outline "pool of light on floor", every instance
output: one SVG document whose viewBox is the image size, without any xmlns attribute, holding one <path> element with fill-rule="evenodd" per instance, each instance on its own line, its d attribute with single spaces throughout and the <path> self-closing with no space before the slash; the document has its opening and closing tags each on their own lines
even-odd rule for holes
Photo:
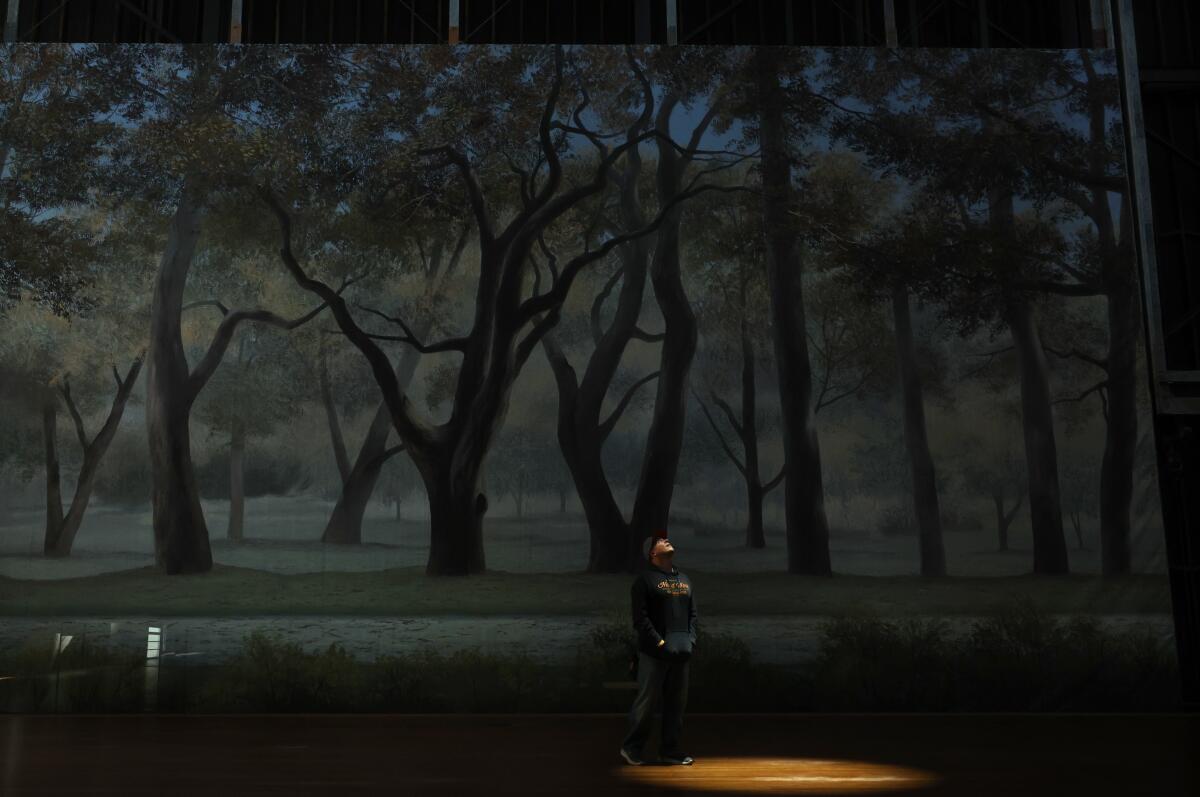
<svg viewBox="0 0 1200 797">
<path fill-rule="evenodd" d="M 651 765 L 622 767 L 618 772 L 623 779 L 647 785 L 684 790 L 758 792 L 779 794 L 892 792 L 927 788 L 938 782 L 939 778 L 931 773 L 911 768 L 863 761 L 793 758 L 703 757 L 690 766 L 667 766 Z"/>
</svg>

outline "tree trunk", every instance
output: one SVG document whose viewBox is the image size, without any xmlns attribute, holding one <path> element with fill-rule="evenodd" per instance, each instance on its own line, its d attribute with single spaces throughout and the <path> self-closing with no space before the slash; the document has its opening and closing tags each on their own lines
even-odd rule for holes
<svg viewBox="0 0 1200 797">
<path fill-rule="evenodd" d="M 782 56 L 769 48 L 759 48 L 754 55 L 758 96 L 763 194 L 763 221 L 766 244 L 766 261 L 782 419 L 782 438 L 786 469 L 785 500 L 788 573 L 830 575 L 829 531 L 824 504 L 820 452 L 812 405 L 812 380 L 802 283 L 803 267 L 793 223 L 788 211 L 792 204 L 792 174 L 783 109 L 787 100 L 779 79 L 778 60 Z"/>
<path fill-rule="evenodd" d="M 604 402 L 625 350 L 635 331 L 643 302 L 650 250 L 647 241 L 638 240 L 621 248 L 622 266 L 617 306 L 607 330 L 599 330 L 600 309 L 606 294 L 598 295 L 592 311 L 596 345 L 580 380 L 552 336 L 543 337 L 543 348 L 554 374 L 559 396 L 557 432 L 559 445 L 576 489 L 589 528 L 589 550 L 587 573 L 611 573 L 626 570 L 629 564 L 630 528 L 614 496 L 602 463 L 602 449 L 613 424 L 601 418 Z M 627 171 L 622 193 L 622 221 L 627 227 L 636 228 L 644 224 L 636 191 L 639 162 L 632 152 L 633 162 Z M 565 511 L 565 489 L 559 503 Z"/>
<path fill-rule="evenodd" d="M 392 420 L 386 403 L 381 403 L 378 408 L 352 466 L 347 474 L 343 474 L 343 487 L 322 535 L 322 542 L 337 544 L 361 544 L 363 519 L 383 466 L 387 460 L 386 453 L 388 440 L 392 430 Z M 399 388 L 402 392 L 407 389 L 420 359 L 420 353 L 410 348 L 404 351 L 396 365 L 395 374 Z M 423 336 L 428 328 L 427 326 L 416 333 Z"/>
<path fill-rule="evenodd" d="M 1100 513 L 1100 536 L 1102 571 L 1104 575 L 1125 575 L 1131 571 L 1131 555 L 1130 544 L 1134 462 L 1137 437 L 1137 343 L 1140 325 L 1139 290 L 1135 280 L 1127 279 L 1108 295 L 1109 342 L 1107 379 L 1106 438 L 1101 470 Z"/>
<path fill-rule="evenodd" d="M 543 348 L 551 365 L 559 391 L 559 406 L 557 432 L 560 449 L 572 478 L 584 512 L 589 532 L 589 552 L 587 573 L 617 572 L 625 569 L 627 562 L 628 525 L 614 497 L 603 467 L 602 458 L 603 436 L 599 427 L 598 409 L 600 401 L 590 399 L 583 391 L 591 384 L 586 376 L 581 385 L 577 385 L 574 371 L 551 336 L 543 338 Z M 592 375 L 601 368 L 601 360 L 609 356 L 603 341 L 594 352 L 587 368 Z"/>
<path fill-rule="evenodd" d="M 1031 522 L 1034 545 L 1034 574 L 1064 574 L 1069 572 L 1067 548 L 1063 527 L 1056 444 L 1047 364 L 1033 310 L 1028 299 L 1008 288 L 1003 313 L 1012 337 L 1018 364 Z M 1006 240 L 1014 235 L 1013 193 L 1009 190 L 996 189 L 989 194 L 989 222 L 994 233 Z"/>
<path fill-rule="evenodd" d="M 660 230 L 651 275 L 655 296 L 664 320 L 665 337 L 662 343 L 657 391 L 630 527 L 629 567 L 634 568 L 642 559 L 641 542 L 652 534 L 668 528 L 670 507 L 685 430 L 688 377 L 697 341 L 696 323 L 682 283 L 679 266 L 679 212 L 675 211 Z"/>
<path fill-rule="evenodd" d="M 578 454 L 571 456 L 563 453 L 573 477 L 589 530 L 589 552 L 587 573 L 610 573 L 625 570 L 627 563 L 628 524 L 615 498 L 603 469 L 600 454 L 601 445 L 595 440 L 580 441 Z"/>
<path fill-rule="evenodd" d="M 763 507 L 764 493 L 759 464 L 757 432 L 757 394 L 755 374 L 755 350 L 746 319 L 744 300 L 745 292 L 743 283 L 743 317 L 741 321 L 742 370 L 741 391 L 741 406 L 742 410 L 741 431 L 745 460 L 748 514 L 745 541 L 747 547 L 759 549 L 766 547 L 763 523 Z"/>
<path fill-rule="evenodd" d="M 642 543 L 650 535 L 668 529 L 671 503 L 684 438 L 689 374 L 697 343 L 697 324 L 682 280 L 680 230 L 683 209 L 678 206 L 668 213 L 658 231 L 650 271 L 651 284 L 664 324 L 656 397 L 631 518 L 628 552 L 628 569 L 635 570 L 643 564 Z M 656 121 L 658 161 L 656 176 L 659 204 L 663 205 L 673 200 L 681 191 L 682 179 L 690 160 L 681 156 L 670 140 L 669 120 L 676 101 L 669 96 L 660 106 Z M 708 124 L 702 121 L 693 134 L 693 141 Z"/>
<path fill-rule="evenodd" d="M 185 187 L 169 229 L 167 243 L 157 273 L 151 311 L 146 393 L 146 419 L 152 475 L 153 517 L 156 563 L 168 574 L 207 572 L 213 567 L 208 532 L 200 503 L 190 450 L 189 414 L 194 396 L 188 384 L 189 373 L 181 333 L 182 301 L 187 278 L 200 232 L 201 204 L 199 195 L 190 187 Z"/>
<path fill-rule="evenodd" d="M 756 481 L 747 480 L 748 517 L 745 540 L 746 547 L 760 549 L 766 546 L 763 519 L 763 502 L 765 494 L 762 485 Z"/>
<path fill-rule="evenodd" d="M 480 491 L 480 462 L 462 462 L 456 466 L 431 467 L 430 463 L 417 463 L 424 477 L 430 509 L 430 552 L 426 570 L 427 575 L 467 575 L 486 571 L 482 538 L 482 518 L 486 508 L 486 499 Z"/>
<path fill-rule="evenodd" d="M 1034 572 L 1040 574 L 1064 574 L 1069 572 L 1068 557 L 1062 518 L 1056 445 L 1050 396 L 1047 364 L 1032 310 L 1024 299 L 1012 296 L 1007 303 L 1007 319 L 1016 349 L 1020 376 L 1022 418 L 1028 479 L 1028 488 L 1034 549 Z"/>
<path fill-rule="evenodd" d="M 344 486 L 351 473 L 351 468 L 330 383 L 327 364 L 324 354 L 322 354 L 319 369 L 320 392 L 330 434 L 331 441 L 340 478 Z M 389 423 L 384 435 L 386 443 L 386 431 L 390 431 Z M 387 421 L 386 410 L 382 414 Z M 376 416 L 377 420 L 380 414 L 378 411 Z"/>
<path fill-rule="evenodd" d="M 60 468 L 57 447 L 57 399 L 48 389 L 48 394 L 42 405 L 42 421 L 45 455 L 46 499 L 46 518 L 43 550 L 45 555 L 56 555 L 63 519 Z"/>
<path fill-rule="evenodd" d="M 245 429 L 241 419 L 235 419 L 231 431 L 230 454 L 230 505 L 227 538 L 234 542 L 241 542 L 244 538 L 244 473 Z"/>
<path fill-rule="evenodd" d="M 921 380 L 917 366 L 907 286 L 897 281 L 892 290 L 894 321 L 904 417 L 904 435 L 911 467 L 915 516 L 918 532 L 922 575 L 928 577 L 945 576 L 946 568 L 934 465 L 928 444 Z"/>
<path fill-rule="evenodd" d="M 1004 510 L 1004 498 L 1002 493 L 994 493 L 993 496 L 996 512 L 998 539 L 998 551 L 1005 552 L 1009 550 L 1009 542 L 1008 533 L 1010 521 Z"/>
</svg>

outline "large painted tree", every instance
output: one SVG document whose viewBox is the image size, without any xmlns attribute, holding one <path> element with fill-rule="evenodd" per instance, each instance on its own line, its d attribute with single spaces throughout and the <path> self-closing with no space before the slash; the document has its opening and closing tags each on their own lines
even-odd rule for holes
<svg viewBox="0 0 1200 797">
<path fill-rule="evenodd" d="M 542 340 L 559 390 L 558 438 L 588 520 L 590 542 L 589 573 L 636 568 L 642 563 L 641 542 L 654 531 L 667 529 L 684 437 L 690 371 L 696 348 L 697 324 L 684 282 L 683 205 L 670 210 L 680 194 L 704 175 L 738 163 L 736 153 L 704 148 L 706 135 L 723 110 L 721 77 L 740 56 L 698 52 L 682 55 L 654 51 L 627 54 L 627 69 L 618 61 L 592 72 L 622 75 L 632 71 L 632 91 L 609 91 L 603 116 L 624 126 L 627 152 L 611 174 L 617 189 L 611 210 L 600 209 L 597 224 L 588 226 L 588 233 L 615 237 L 644 226 L 654 212 L 669 209 L 654 239 L 635 239 L 619 249 L 619 264 L 592 299 L 588 312 L 592 348 L 580 373 L 576 371 L 558 337 L 549 334 Z M 603 465 L 603 448 L 638 392 L 652 382 L 656 387 L 632 508 L 626 513 L 619 507 Z M 658 368 L 635 378 L 609 406 L 625 354 L 635 342 L 659 344 Z M 648 278 L 662 332 L 643 329 Z M 635 142 L 648 135 L 653 142 L 653 160 L 649 163 Z M 672 124 L 682 124 L 686 145 L 672 140 Z M 647 75 L 648 70 L 666 85 L 659 96 Z M 610 312 L 607 307 L 615 291 L 617 296 Z M 727 184 L 725 190 L 736 191 L 739 186 Z"/>
<path fill-rule="evenodd" d="M 654 132 L 628 137 L 614 147 L 588 125 L 586 92 L 569 98 L 564 77 L 567 56 L 561 48 L 554 51 L 432 51 L 435 58 L 453 60 L 441 67 L 453 77 L 443 98 L 433 89 L 434 103 L 441 99 L 450 111 L 428 129 L 419 151 L 432 169 L 451 168 L 458 174 L 478 235 L 478 276 L 471 325 L 467 333 L 437 341 L 421 340 L 404 318 L 371 308 L 373 318 L 386 318 L 398 334 L 373 334 L 358 321 L 346 299 L 301 262 L 296 221 L 302 203 L 275 185 L 262 185 L 258 192 L 279 223 L 282 264 L 300 285 L 328 305 L 341 331 L 368 359 L 399 437 L 425 483 L 431 518 L 429 574 L 462 575 L 485 570 L 481 520 L 488 501 L 479 488 L 483 462 L 504 417 L 512 385 L 535 347 L 556 323 L 571 287 L 580 273 L 622 245 L 656 231 L 678 204 L 706 189 L 703 185 L 678 191 L 644 225 L 567 256 L 555 255 L 544 269 L 533 269 L 531 258 L 550 227 L 609 187 L 612 168 L 630 149 L 656 136 Z M 438 424 L 421 414 L 398 383 L 393 366 L 377 341 L 389 339 L 406 343 L 424 353 L 457 351 L 461 357 L 447 421 Z M 507 140 L 524 146 L 524 152 L 508 152 L 515 177 L 498 188 L 471 134 L 473 128 L 486 134 L 489 97 L 505 106 L 504 135 Z M 564 156 L 594 158 L 583 180 L 569 183 L 565 180 Z M 436 140 L 466 107 L 467 137 L 452 143 Z M 521 203 L 502 218 L 496 209 L 510 206 L 514 194 Z M 512 134 L 524 125 L 532 135 L 527 140 Z M 408 68 L 405 64 L 374 63 L 375 68 Z"/>
</svg>

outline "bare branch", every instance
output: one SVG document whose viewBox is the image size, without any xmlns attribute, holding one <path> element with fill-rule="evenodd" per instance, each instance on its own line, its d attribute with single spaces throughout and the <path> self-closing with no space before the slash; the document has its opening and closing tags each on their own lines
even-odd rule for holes
<svg viewBox="0 0 1200 797">
<path fill-rule="evenodd" d="M 593 341 L 598 344 L 603 336 L 603 331 L 601 327 L 601 314 L 605 303 L 617 284 L 621 279 L 629 263 L 623 262 L 621 266 L 614 271 L 601 290 L 594 299 L 591 307 L 590 320 Z"/>
<path fill-rule="evenodd" d="M 184 305 L 181 309 L 185 311 L 196 308 L 206 306 L 216 307 L 223 316 L 228 315 L 229 309 L 222 303 L 219 300 L 213 299 L 202 300 L 194 301 Z"/>
<path fill-rule="evenodd" d="M 398 336 L 383 336 L 371 335 L 373 339 L 394 341 L 407 343 L 422 354 L 437 353 L 451 351 L 465 352 L 469 339 L 464 337 L 452 338 L 435 343 L 427 344 L 420 341 L 406 322 L 401 317 L 388 315 L 379 310 L 356 303 L 355 307 L 399 326 L 405 334 Z"/>
<path fill-rule="evenodd" d="M 459 170 L 466 188 L 481 240 L 486 245 L 490 245 L 495 239 L 491 220 L 478 176 L 465 155 L 449 145 L 419 150 L 417 154 L 429 156 L 441 155 L 451 164 L 456 166 Z"/>
<path fill-rule="evenodd" d="M 1061 397 L 1052 401 L 1054 405 L 1066 403 L 1074 403 L 1082 401 L 1089 395 L 1097 392 L 1105 403 L 1106 399 L 1102 390 L 1106 389 L 1109 383 L 1107 379 L 1104 379 L 1095 384 L 1074 396 Z"/>
<path fill-rule="evenodd" d="M 830 398 L 826 399 L 827 390 L 823 389 L 821 396 L 814 408 L 814 413 L 819 411 L 848 397 L 858 394 L 869 379 L 872 374 L 872 370 L 868 369 L 863 371 L 858 381 L 854 386 L 844 390 Z"/>
<path fill-rule="evenodd" d="M 281 236 L 280 257 L 286 269 L 299 286 L 321 298 L 329 307 L 340 329 L 365 356 L 379 385 L 396 429 L 406 444 L 425 447 L 431 444 L 433 434 L 427 425 L 414 416 L 411 404 L 399 384 L 388 357 L 356 323 L 344 299 L 328 285 L 307 275 L 292 251 L 292 228 L 290 215 L 269 186 L 260 186 L 257 192 L 277 219 Z"/>
<path fill-rule="evenodd" d="M 1108 363 L 1107 359 L 1091 355 L 1074 348 L 1068 351 L 1060 351 L 1048 346 L 1043 345 L 1044 350 L 1062 359 L 1074 358 L 1088 363 L 1103 370 L 1108 370 Z"/>
<path fill-rule="evenodd" d="M 780 469 L 776 476 L 762 486 L 764 495 L 768 494 L 778 486 L 784 480 L 786 473 L 786 465 L 780 467 Z"/>
<path fill-rule="evenodd" d="M 451 276 L 456 272 L 469 241 L 470 231 L 470 224 L 468 220 L 463 225 L 462 229 L 456 242 L 450 259 L 446 267 L 441 276 L 443 278 L 447 278 Z"/>
<path fill-rule="evenodd" d="M 539 139 L 542 152 L 548 165 L 548 175 L 545 184 L 538 189 L 534 198 L 536 206 L 544 205 L 557 190 L 561 180 L 562 168 L 551 134 L 551 127 L 563 80 L 564 55 L 562 46 L 558 45 L 555 50 L 555 66 L 554 79 L 547 97 L 539 129 Z"/>
<path fill-rule="evenodd" d="M 635 326 L 630 335 L 632 338 L 647 342 L 660 342 L 664 340 L 666 336 L 665 332 L 661 333 L 650 333 Z"/>
<path fill-rule="evenodd" d="M 551 275 L 551 286 L 559 279 L 559 271 L 557 266 L 558 258 L 556 254 L 550 249 L 546 242 L 543 234 L 539 233 L 537 237 L 537 243 L 539 248 L 547 260 L 547 267 Z"/>
<path fill-rule="evenodd" d="M 551 290 L 523 302 L 519 311 L 522 324 L 564 301 L 575 278 L 585 267 L 602 258 L 618 246 L 656 231 L 675 207 L 690 198 L 706 191 L 731 192 L 739 190 L 722 186 L 704 185 L 689 191 L 679 193 L 661 208 L 657 216 L 645 226 L 638 230 L 610 238 L 598 248 L 574 257 L 563 269 L 561 277 Z"/>
<path fill-rule="evenodd" d="M 560 318 L 560 312 L 561 308 L 556 306 L 538 320 L 522 340 L 518 344 L 515 351 L 514 362 L 515 371 L 519 372 L 536 346 L 547 332 L 557 324 Z"/>
<path fill-rule="evenodd" d="M 727 420 L 740 438 L 745 439 L 745 430 L 732 409 L 732 407 L 714 391 L 711 395 L 712 400 L 723 412 Z"/>
<path fill-rule="evenodd" d="M 554 374 L 559 389 L 560 401 L 573 405 L 578 395 L 579 382 L 576 373 L 559 344 L 552 334 L 545 334 L 542 339 L 542 346 Z M 564 410 L 560 402 L 560 413 Z"/>
<path fill-rule="evenodd" d="M 69 381 L 65 377 L 59 389 L 62 394 L 74 424 L 74 426 L 80 446 L 85 450 L 89 447 L 89 441 L 84 426 L 84 422 L 70 391 Z"/>
<path fill-rule="evenodd" d="M 744 463 L 739 459 L 726 440 L 718 425 L 713 418 L 705 402 L 693 390 L 693 394 L 700 406 L 704 415 L 713 431 L 722 449 L 726 455 L 733 463 L 744 478 L 747 477 L 747 469 Z"/>
<path fill-rule="evenodd" d="M 400 453 L 406 450 L 406 446 L 402 443 L 389 448 L 379 454 L 371 460 L 370 467 L 375 468 L 380 467 L 388 460 Z"/>
<path fill-rule="evenodd" d="M 637 391 L 644 385 L 660 376 L 661 371 L 656 371 L 642 378 L 630 386 L 610 415 L 599 425 L 599 433 L 602 441 L 609 437 Z"/>
<path fill-rule="evenodd" d="M 317 316 L 328 306 L 327 302 L 323 302 L 307 313 L 295 319 L 285 319 L 270 311 L 259 309 L 227 312 L 220 324 L 206 353 L 188 376 L 187 385 L 189 401 L 194 401 L 220 364 L 239 324 L 245 321 L 265 324 L 290 331 L 306 323 Z"/>
</svg>

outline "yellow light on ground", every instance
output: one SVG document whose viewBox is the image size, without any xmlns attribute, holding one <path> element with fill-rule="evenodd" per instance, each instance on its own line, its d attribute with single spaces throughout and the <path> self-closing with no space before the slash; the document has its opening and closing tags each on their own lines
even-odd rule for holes
<svg viewBox="0 0 1200 797">
<path fill-rule="evenodd" d="M 860 761 L 789 758 L 706 757 L 689 766 L 661 766 L 621 767 L 619 775 L 628 780 L 652 786 L 685 790 L 756 792 L 779 794 L 830 793 L 867 793 L 881 791 L 917 790 L 934 785 L 939 779 L 933 774 L 919 770 L 891 765 Z"/>
</svg>

